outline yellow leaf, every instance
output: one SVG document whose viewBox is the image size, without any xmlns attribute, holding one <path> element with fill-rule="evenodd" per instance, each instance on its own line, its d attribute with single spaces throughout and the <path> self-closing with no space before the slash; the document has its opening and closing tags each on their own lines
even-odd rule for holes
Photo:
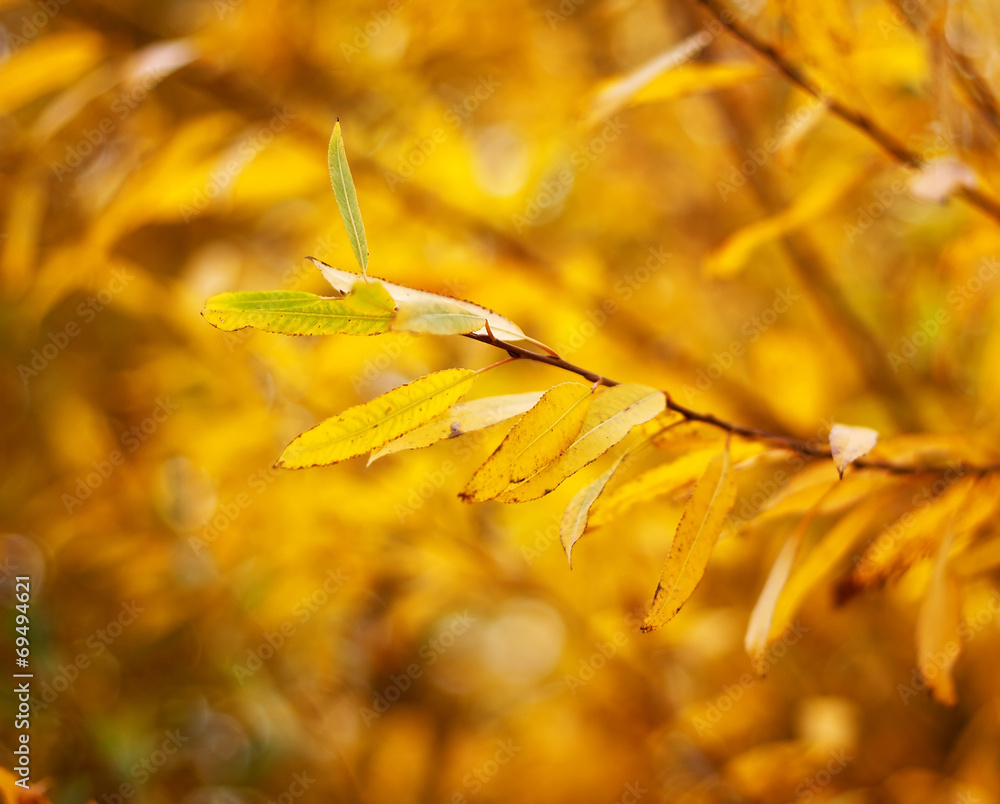
<svg viewBox="0 0 1000 804">
<path fill-rule="evenodd" d="M 591 403 L 578 434 L 563 454 L 527 477 L 523 482 L 504 491 L 496 498 L 502 502 L 524 502 L 540 498 L 553 490 L 566 479 L 602 455 L 628 435 L 632 428 L 653 418 L 665 409 L 666 399 L 664 393 L 643 385 L 625 384 L 609 388 L 597 394 Z"/>
<path fill-rule="evenodd" d="M 753 63 L 710 64 L 694 62 L 662 74 L 637 92 L 629 104 L 633 106 L 647 103 L 668 100 L 692 94 L 713 91 L 743 84 L 756 79 L 762 75 L 760 67 Z"/>
<path fill-rule="evenodd" d="M 470 390 L 478 372 L 466 369 L 449 369 L 425 376 L 399 387 L 368 402 L 351 408 L 338 416 L 329 419 L 294 439 L 284 450 L 276 465 L 292 469 L 336 463 L 377 448 L 426 423 L 452 406 Z"/>
<path fill-rule="evenodd" d="M 102 37 L 95 33 L 81 31 L 70 33 L 51 34 L 12 54 L 0 64 L 0 115 L 9 113 L 54 90 L 69 86 L 99 61 L 103 55 L 104 46 Z"/>
<path fill-rule="evenodd" d="M 831 428 L 829 435 L 829 442 L 833 459 L 839 474 L 842 478 L 847 466 L 870 452 L 876 444 L 878 439 L 878 432 L 869 428 L 835 424 Z"/>
<path fill-rule="evenodd" d="M 767 646 L 775 609 L 780 595 L 788 580 L 794 563 L 809 527 L 824 501 L 837 486 L 830 486 L 827 491 L 800 520 L 791 536 L 787 539 L 773 565 L 760 595 L 751 614 L 744 644 L 748 655 L 756 666 L 760 664 Z"/>
<path fill-rule="evenodd" d="M 695 450 L 683 455 L 670 463 L 662 464 L 625 483 L 595 503 L 588 527 L 595 528 L 619 517 L 636 505 L 661 496 L 675 492 L 698 479 L 714 456 L 718 454 L 718 444 L 707 448 Z M 739 460 L 765 450 L 760 444 L 740 443 L 731 445 L 730 454 Z"/>
<path fill-rule="evenodd" d="M 477 331 L 485 327 L 485 317 L 470 311 L 468 307 L 449 299 L 443 297 L 438 299 L 403 300 L 399 302 L 397 315 L 392 325 L 392 330 L 422 334 L 447 335 L 465 334 Z"/>
<path fill-rule="evenodd" d="M 569 382 L 555 386 L 543 395 L 539 402 L 514 425 L 499 447 L 475 473 L 460 496 L 468 502 L 478 502 L 494 499 L 510 485 L 521 482 L 560 455 L 573 441 L 580 429 L 593 395 L 587 385 Z"/>
<path fill-rule="evenodd" d="M 959 635 L 960 617 L 959 589 L 956 580 L 949 572 L 947 566 L 948 553 L 953 539 L 953 532 L 949 531 L 939 547 L 931 581 L 919 612 L 917 624 L 917 640 L 918 666 L 932 693 L 935 700 L 953 707 L 957 700 L 952 670 L 960 652 L 961 642 Z"/>
<path fill-rule="evenodd" d="M 792 620 L 806 594 L 820 586 L 835 570 L 854 544 L 864 536 L 878 516 L 884 512 L 887 502 L 885 494 L 867 500 L 849 511 L 829 530 L 807 555 L 801 564 L 793 573 L 781 593 L 775 608 L 768 637 L 768 645 L 782 635 Z"/>
<path fill-rule="evenodd" d="M 583 488 L 572 498 L 563 515 L 560 527 L 560 540 L 566 554 L 570 567 L 572 567 L 572 551 L 575 544 L 583 536 L 587 529 L 590 512 L 593 505 L 603 492 L 611 478 L 629 453 L 625 452 L 604 474 Z"/>
<path fill-rule="evenodd" d="M 667 624 L 690 597 L 702 578 L 715 545 L 736 499 L 737 489 L 731 470 L 728 443 L 725 451 L 710 461 L 687 505 L 674 537 L 654 598 L 652 606 L 644 621 L 642 630 L 649 631 Z"/>
<path fill-rule="evenodd" d="M 525 393 L 482 398 L 457 405 L 438 418 L 389 443 L 372 454 L 368 465 L 380 458 L 400 451 L 424 448 L 444 439 L 453 438 L 476 430 L 483 429 L 522 414 L 536 404 L 543 395 L 539 392 Z"/>
<path fill-rule="evenodd" d="M 209 323 L 226 332 L 249 327 L 269 332 L 292 335 L 316 335 L 329 334 L 374 335 L 388 332 L 395 313 L 394 301 L 380 284 L 359 282 L 348 295 L 342 298 L 329 298 L 298 291 L 239 292 L 218 294 L 208 300 L 202 314 Z"/>
<path fill-rule="evenodd" d="M 592 125 L 625 106 L 638 93 L 659 77 L 683 65 L 704 48 L 708 41 L 699 33 L 688 37 L 672 47 L 658 54 L 627 74 L 613 78 L 599 86 L 591 103 L 586 125 Z"/>
</svg>

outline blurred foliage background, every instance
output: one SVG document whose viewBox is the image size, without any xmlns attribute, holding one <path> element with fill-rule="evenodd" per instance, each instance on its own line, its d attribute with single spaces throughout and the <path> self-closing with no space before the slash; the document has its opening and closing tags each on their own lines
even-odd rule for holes
<svg viewBox="0 0 1000 804">
<path fill-rule="evenodd" d="M 366 222 L 375 276 L 488 304 L 578 364 L 668 390 L 681 402 L 753 425 L 821 438 L 832 420 L 866 424 L 888 435 L 924 431 L 970 455 L 992 450 L 1000 436 L 996 272 L 998 222 L 955 196 L 973 184 L 990 195 L 1000 128 L 992 107 L 1000 17 L 991 2 L 744 1 L 735 16 L 828 92 L 934 164 L 922 171 L 902 165 L 724 30 L 700 4 L 675 0 L 508 0 L 502 3 L 225 0 L 1 0 L 0 14 L 0 292 L 3 596 L 10 603 L 11 567 L 33 576 L 34 776 L 54 802 L 282 802 L 697 801 L 986 802 L 1000 799 L 1000 702 L 994 565 L 980 565 L 963 603 L 970 617 L 988 613 L 958 662 L 958 705 L 942 707 L 915 686 L 914 614 L 930 569 L 837 607 L 828 584 L 817 584 L 764 679 L 755 676 L 741 644 L 750 610 L 793 517 L 735 530 L 719 543 L 705 582 L 674 624 L 648 636 L 637 632 L 683 503 L 665 499 L 597 532 L 579 547 L 572 573 L 558 544 L 558 519 L 574 487 L 527 506 L 464 505 L 454 496 L 502 435 L 491 432 L 380 460 L 289 473 L 270 469 L 285 443 L 312 424 L 433 369 L 491 363 L 497 352 L 462 338 L 295 338 L 213 330 L 198 315 L 205 298 L 220 291 L 289 288 L 327 292 L 306 254 L 354 269 L 324 164 L 327 137 L 340 116 Z M 562 378 L 544 366 L 515 364 L 484 375 L 475 395 L 543 389 Z M 740 485 L 753 509 L 782 482 L 772 467 Z M 11 717 L 3 715 L 2 764 L 13 767 Z M 6 683 L 0 699 L 11 714 L 16 700 Z"/>
</svg>

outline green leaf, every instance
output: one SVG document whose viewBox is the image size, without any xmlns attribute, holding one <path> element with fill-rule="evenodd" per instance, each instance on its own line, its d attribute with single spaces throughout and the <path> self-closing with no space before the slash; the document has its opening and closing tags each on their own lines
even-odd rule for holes
<svg viewBox="0 0 1000 804">
<path fill-rule="evenodd" d="M 381 284 L 358 282 L 344 298 L 329 298 L 298 291 L 235 292 L 218 294 L 208 300 L 202 314 L 209 323 L 226 332 L 249 327 L 269 332 L 291 335 L 317 335 L 330 334 L 373 335 L 388 332 L 395 314 L 395 302 Z"/>
<path fill-rule="evenodd" d="M 359 207 L 355 187 L 348 163 L 339 118 L 335 125 L 328 149 L 328 163 L 331 182 L 340 212 L 342 217 L 355 255 L 364 275 L 367 270 L 369 251 L 364 226 Z"/>
<path fill-rule="evenodd" d="M 286 447 L 277 463 L 280 467 L 294 469 L 336 463 L 376 449 L 432 420 L 451 407 L 469 391 L 479 372 L 456 368 L 433 373 L 396 388 L 366 403 L 352 407 L 338 416 L 329 419 L 297 437 Z"/>
</svg>

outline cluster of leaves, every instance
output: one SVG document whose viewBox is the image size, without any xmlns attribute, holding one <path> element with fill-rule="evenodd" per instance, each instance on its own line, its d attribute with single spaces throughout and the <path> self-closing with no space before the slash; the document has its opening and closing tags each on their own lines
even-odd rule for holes
<svg viewBox="0 0 1000 804">
<path fill-rule="evenodd" d="M 341 270 L 310 257 L 336 292 L 329 298 L 299 291 L 227 292 L 210 298 L 202 313 L 211 324 L 226 331 L 250 328 L 288 335 L 376 335 L 392 332 L 475 336 L 510 352 L 509 358 L 477 370 L 453 368 L 426 375 L 326 420 L 294 439 L 283 451 L 276 466 L 292 469 L 329 465 L 369 453 L 369 463 L 395 452 L 417 449 L 496 425 L 510 425 L 501 443 L 472 476 L 459 496 L 469 502 L 519 503 L 537 500 L 632 436 L 607 470 L 573 496 L 563 515 L 559 537 L 571 563 L 573 546 L 587 531 L 607 523 L 641 501 L 693 488 L 669 551 L 643 630 L 652 630 L 672 620 L 699 584 L 737 498 L 737 465 L 752 465 L 771 453 L 757 438 L 731 446 L 731 433 L 740 429 L 715 419 L 712 423 L 730 431 L 723 445 L 683 451 L 678 458 L 616 485 L 611 482 L 642 448 L 653 443 L 681 443 L 701 416 L 673 403 L 666 392 L 635 383 L 622 384 L 600 377 L 591 384 L 563 382 L 542 393 L 509 394 L 462 402 L 480 374 L 517 358 L 559 358 L 550 348 L 528 337 L 515 323 L 480 305 L 368 277 L 368 244 L 338 120 L 330 140 L 328 163 L 332 186 L 361 275 Z M 795 559 L 812 520 L 842 488 L 835 483 L 814 483 L 811 478 L 774 499 L 770 514 L 797 510 L 806 498 L 805 514 L 778 556 L 751 617 L 745 647 L 758 663 L 771 642 L 785 631 L 796 601 L 817 569 L 824 572 L 832 556 L 819 549 L 783 598 Z M 928 549 L 926 526 L 913 530 L 890 551 L 877 545 L 848 579 L 858 587 L 880 583 Z M 834 424 L 829 432 L 829 454 L 842 481 L 845 469 L 870 453 L 879 439 L 875 429 Z M 957 611 L 955 605 L 929 605 L 921 630 L 926 655 L 934 655 L 951 633 L 942 618 Z M 854 533 L 884 505 L 870 501 L 837 525 Z M 942 701 L 954 702 L 954 689 L 948 673 L 932 685 Z M 930 595 L 937 601 L 949 581 L 938 571 Z M 939 527 L 950 506 L 937 504 L 929 515 Z M 915 468 L 876 462 L 870 466 L 910 473 Z M 544 351 L 513 350 L 516 342 L 528 342 Z M 965 496 L 964 487 L 945 496 L 953 502 Z M 969 533 L 980 523 L 974 517 L 964 525 Z"/>
</svg>

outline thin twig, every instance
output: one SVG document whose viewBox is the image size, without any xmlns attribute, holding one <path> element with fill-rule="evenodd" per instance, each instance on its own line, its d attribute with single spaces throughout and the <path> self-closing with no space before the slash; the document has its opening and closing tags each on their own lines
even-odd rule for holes
<svg viewBox="0 0 1000 804">
<path fill-rule="evenodd" d="M 829 112 L 856 128 L 877 144 L 899 163 L 914 169 L 920 169 L 925 166 L 925 160 L 917 153 L 911 150 L 865 115 L 826 93 L 810 80 L 799 67 L 788 60 L 770 44 L 761 39 L 734 19 L 731 11 L 715 0 L 697 0 L 739 39 L 769 61 L 794 84 L 815 97 L 824 101 Z M 974 188 L 961 186 L 953 193 L 1000 224 L 1000 202 Z"/>
<path fill-rule="evenodd" d="M 710 413 L 701 413 L 674 401 L 668 392 L 665 392 L 667 408 L 681 415 L 685 420 L 703 423 L 750 440 L 765 441 L 808 457 L 828 459 L 832 458 L 831 450 L 814 442 L 784 434 L 775 433 L 726 421 Z M 615 380 L 569 362 L 557 355 L 542 354 L 502 340 L 491 333 L 487 334 L 470 333 L 463 336 L 505 351 L 511 359 L 523 359 L 545 364 L 577 375 L 598 386 L 612 387 L 621 384 Z M 962 463 L 939 466 L 920 466 L 894 463 L 872 459 L 861 459 L 854 462 L 855 467 L 908 475 L 941 473 L 948 471 L 982 474 L 1000 471 L 1000 463 L 980 466 Z"/>
</svg>

